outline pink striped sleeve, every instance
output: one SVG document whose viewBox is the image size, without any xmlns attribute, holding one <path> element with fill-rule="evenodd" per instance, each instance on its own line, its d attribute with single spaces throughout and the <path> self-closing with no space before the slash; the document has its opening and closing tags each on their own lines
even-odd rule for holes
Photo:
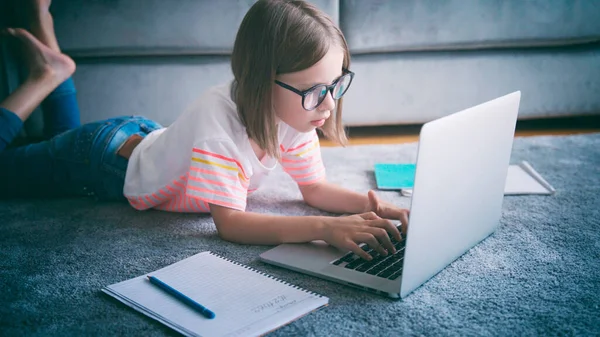
<svg viewBox="0 0 600 337">
<path fill-rule="evenodd" d="M 191 154 L 190 166 L 187 177 L 187 183 L 185 193 L 189 197 L 197 199 L 208 204 L 212 204 L 244 211 L 246 207 L 246 201 L 249 182 L 248 170 L 243 165 L 244 160 L 240 156 L 234 144 L 229 142 L 215 142 L 204 142 L 195 146 Z"/>
<path fill-rule="evenodd" d="M 325 179 L 325 169 L 322 161 L 319 140 L 316 131 L 310 133 L 304 134 L 286 147 L 284 144 L 280 145 L 281 153 L 281 164 L 285 172 L 289 174 L 299 185 L 308 185 Z"/>
</svg>

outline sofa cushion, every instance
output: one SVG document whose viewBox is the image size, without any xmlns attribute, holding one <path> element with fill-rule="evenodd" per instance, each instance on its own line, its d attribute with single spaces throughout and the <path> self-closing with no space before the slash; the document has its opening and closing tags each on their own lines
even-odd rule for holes
<svg viewBox="0 0 600 337">
<path fill-rule="evenodd" d="M 142 115 L 168 126 L 195 100 L 211 87 L 231 81 L 233 77 L 228 56 L 190 56 L 183 58 L 178 56 L 154 57 L 145 57 L 137 58 L 116 58 L 111 62 L 93 59 L 80 60 L 74 79 L 77 90 L 82 123 L 125 115 Z"/>
<path fill-rule="evenodd" d="M 98 0 L 55 0 L 50 8 L 54 16 L 55 30 L 63 50 L 74 56 L 89 55 L 93 56 L 116 55 L 179 54 L 229 54 L 232 50 L 237 30 L 245 14 L 254 2 L 250 0 L 229 0 L 225 1 L 205 0 L 180 0 L 176 1 L 154 0 L 122 0 L 118 1 Z M 339 9 L 337 0 L 313 0 L 312 2 L 331 16 L 337 22 Z"/>
<path fill-rule="evenodd" d="M 361 55 L 355 57 L 350 68 L 356 73 L 352 86 L 344 98 L 344 123 L 350 126 L 394 124 L 421 124 L 518 90 L 522 92 L 519 119 L 590 115 L 600 114 L 600 43 L 594 47 L 585 45 L 566 48 L 544 48 L 513 50 L 453 51 L 432 53 L 426 52 Z"/>
<path fill-rule="evenodd" d="M 600 40 L 600 0 L 580 0 L 525 1 L 519 0 L 422 0 L 340 0 L 340 23 L 353 53 L 365 53 L 394 51 L 487 48 L 544 45 L 568 44 Z"/>
</svg>

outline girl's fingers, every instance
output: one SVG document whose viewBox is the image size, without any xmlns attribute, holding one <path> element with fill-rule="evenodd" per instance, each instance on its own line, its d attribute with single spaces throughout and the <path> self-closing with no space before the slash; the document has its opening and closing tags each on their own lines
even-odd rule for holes
<svg viewBox="0 0 600 337">
<path fill-rule="evenodd" d="M 359 214 L 360 217 L 365 220 L 373 220 L 382 219 L 374 212 L 367 212 L 365 213 Z"/>
<path fill-rule="evenodd" d="M 380 210 L 381 204 L 380 206 L 380 201 L 377 195 L 374 190 L 370 190 L 369 192 L 368 190 L 368 196 L 369 202 L 371 209 L 377 212 Z"/>
<path fill-rule="evenodd" d="M 371 221 L 370 224 L 371 227 L 376 227 L 384 229 L 388 233 L 398 241 L 401 241 L 401 236 L 400 232 L 396 226 L 390 221 L 388 220 L 383 219 L 379 220 Z"/>
<path fill-rule="evenodd" d="M 372 227 L 366 230 L 370 233 L 370 234 L 374 236 L 380 245 L 380 247 L 386 250 L 386 254 L 381 254 L 385 256 L 389 253 L 394 254 L 395 252 L 395 248 L 392 242 L 391 241 L 389 236 L 385 229 L 382 228 Z"/>
<path fill-rule="evenodd" d="M 408 210 L 407 212 L 403 212 L 400 218 L 401 224 L 401 229 L 403 234 L 406 235 L 408 227 L 408 221 L 409 223 L 408 216 Z"/>
<path fill-rule="evenodd" d="M 368 261 L 372 260 L 372 257 L 359 246 L 356 242 L 349 240 L 346 245 L 346 249 L 351 251 L 358 256 L 363 259 Z"/>
<path fill-rule="evenodd" d="M 373 250 L 377 251 L 380 255 L 384 256 L 388 256 L 388 251 L 374 235 L 370 233 L 361 233 L 356 235 L 356 240 L 359 242 L 368 244 Z"/>
</svg>

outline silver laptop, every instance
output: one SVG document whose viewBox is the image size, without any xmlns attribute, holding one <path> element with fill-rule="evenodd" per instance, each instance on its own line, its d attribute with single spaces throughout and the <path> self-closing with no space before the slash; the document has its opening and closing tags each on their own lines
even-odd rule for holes
<svg viewBox="0 0 600 337">
<path fill-rule="evenodd" d="M 421 129 L 418 150 L 415 179 L 410 210 L 410 222 L 405 238 L 399 242 L 393 241 L 398 253 L 385 257 L 376 255 L 372 261 L 366 261 L 351 253 L 341 251 L 321 241 L 302 244 L 282 244 L 261 254 L 260 259 L 265 262 L 396 298 L 403 298 L 434 276 L 455 260 L 494 232 L 499 224 L 506 180 L 521 96 L 518 91 L 482 104 L 427 123 Z M 363 249 L 370 252 L 366 244 Z"/>
</svg>

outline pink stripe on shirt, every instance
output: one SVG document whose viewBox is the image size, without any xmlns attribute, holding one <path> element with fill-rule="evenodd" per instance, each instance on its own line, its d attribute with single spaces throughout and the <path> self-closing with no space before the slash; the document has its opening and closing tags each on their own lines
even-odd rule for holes
<svg viewBox="0 0 600 337">
<path fill-rule="evenodd" d="M 293 148 L 290 148 L 285 152 L 289 153 L 291 152 L 302 148 L 313 142 L 313 140 L 309 140 Z"/>
<path fill-rule="evenodd" d="M 231 189 L 233 189 L 242 193 L 248 192 L 244 189 L 240 188 L 240 187 L 213 180 L 205 179 L 192 176 L 189 176 L 189 179 L 197 182 L 204 183 L 225 187 Z"/>
</svg>

